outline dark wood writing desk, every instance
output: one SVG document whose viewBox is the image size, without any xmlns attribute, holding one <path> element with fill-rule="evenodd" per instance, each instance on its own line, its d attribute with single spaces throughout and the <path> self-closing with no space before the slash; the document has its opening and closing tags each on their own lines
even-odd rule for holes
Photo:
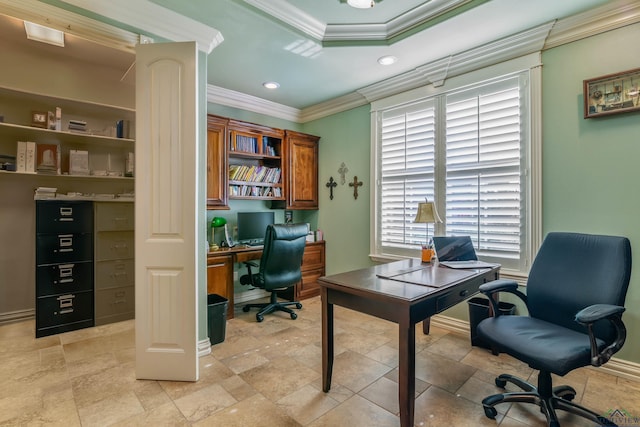
<svg viewBox="0 0 640 427">
<path fill-rule="evenodd" d="M 499 267 L 480 269 L 458 270 L 424 264 L 418 259 L 408 259 L 349 272 L 323 277 L 318 280 L 320 286 L 322 303 L 322 353 L 323 389 L 326 393 L 330 390 L 334 355 L 334 345 L 333 304 L 338 305 L 397 323 L 399 327 L 399 389 L 400 421 L 402 427 L 413 427 L 415 398 L 415 324 L 422 321 L 428 322 L 429 317 L 451 307 L 478 292 L 478 287 L 483 283 L 497 279 L 499 275 Z M 422 283 L 432 284 L 434 287 L 378 277 L 380 276 L 393 276 L 397 279 L 414 281 L 417 276 Z M 402 271 L 418 271 L 399 276 L 395 276 Z"/>
</svg>

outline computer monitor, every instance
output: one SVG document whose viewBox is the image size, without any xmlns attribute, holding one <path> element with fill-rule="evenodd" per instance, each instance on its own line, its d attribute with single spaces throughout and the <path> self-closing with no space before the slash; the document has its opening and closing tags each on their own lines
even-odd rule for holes
<svg viewBox="0 0 640 427">
<path fill-rule="evenodd" d="M 238 243 L 252 245 L 262 245 L 264 242 L 264 238 L 266 233 L 266 229 L 269 224 L 274 224 L 274 212 L 237 212 L 237 221 Z"/>
</svg>

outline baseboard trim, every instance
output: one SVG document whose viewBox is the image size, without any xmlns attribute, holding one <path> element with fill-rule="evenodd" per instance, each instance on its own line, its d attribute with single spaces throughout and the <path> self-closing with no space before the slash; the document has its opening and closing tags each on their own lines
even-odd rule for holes
<svg viewBox="0 0 640 427">
<path fill-rule="evenodd" d="M 12 323 L 20 321 L 29 320 L 35 318 L 35 309 L 29 309 L 27 310 L 22 310 L 11 312 L 4 313 L 0 313 L 0 324 Z"/>
<path fill-rule="evenodd" d="M 198 357 L 202 357 L 211 354 L 211 344 L 209 338 L 208 338 L 204 340 L 200 340 L 197 345 Z"/>
<path fill-rule="evenodd" d="M 248 291 L 236 293 L 234 295 L 234 304 L 243 303 L 254 300 L 264 298 L 270 296 L 270 293 L 265 291 L 261 289 L 256 288 Z"/>
<path fill-rule="evenodd" d="M 595 369 L 606 372 L 610 374 L 618 377 L 640 382 L 640 364 L 616 358 L 612 358 L 608 363 L 600 367 L 589 367 Z M 458 335 L 463 335 L 469 338 L 470 332 L 470 327 L 469 322 L 447 316 L 439 315 L 431 317 L 431 325 L 437 327 L 441 328 Z"/>
</svg>

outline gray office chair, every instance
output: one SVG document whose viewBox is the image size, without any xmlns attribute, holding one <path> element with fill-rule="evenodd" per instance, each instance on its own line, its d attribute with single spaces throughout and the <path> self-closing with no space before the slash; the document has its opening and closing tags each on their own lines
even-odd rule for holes
<svg viewBox="0 0 640 427">
<path fill-rule="evenodd" d="M 267 226 L 264 242 L 264 246 L 258 273 L 252 273 L 251 267 L 259 267 L 254 262 L 245 262 L 249 273 L 241 277 L 239 282 L 242 284 L 264 289 L 271 292 L 270 303 L 246 304 L 242 311 L 247 312 L 252 308 L 256 307 L 261 309 L 256 315 L 257 322 L 263 322 L 264 315 L 277 311 L 283 311 L 290 314 L 291 319 L 297 319 L 297 314 L 288 306 L 295 306 L 298 310 L 303 307 L 298 301 L 286 302 L 278 302 L 276 292 L 296 285 L 301 279 L 301 267 L 308 231 L 308 224 L 280 224 Z"/>
<path fill-rule="evenodd" d="M 503 393 L 487 397 L 482 402 L 486 416 L 493 419 L 497 414 L 494 405 L 507 402 L 525 402 L 539 405 L 550 427 L 560 426 L 555 409 L 567 411 L 588 419 L 600 425 L 616 425 L 602 415 L 573 403 L 576 391 L 568 385 L 553 387 L 551 373 L 562 376 L 573 370 L 587 365 L 602 366 L 625 344 L 626 330 L 621 319 L 631 272 L 631 248 L 628 238 L 557 232 L 547 235 L 532 266 L 527 283 L 526 295 L 519 291 L 515 281 L 499 280 L 482 285 L 480 291 L 490 297 L 495 316 L 481 321 L 477 327 L 478 336 L 497 351 L 506 353 L 526 363 L 532 368 L 539 371 L 537 387 L 511 375 L 503 374 L 495 379 L 496 386 L 504 388 L 508 381 L 523 389 L 523 392 Z M 509 292 L 521 298 L 526 304 L 528 316 L 501 315 L 493 295 L 498 292 Z"/>
</svg>

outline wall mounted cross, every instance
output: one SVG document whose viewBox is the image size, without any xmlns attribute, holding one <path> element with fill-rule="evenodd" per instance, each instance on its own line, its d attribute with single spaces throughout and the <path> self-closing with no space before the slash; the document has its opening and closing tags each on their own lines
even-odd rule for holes
<svg viewBox="0 0 640 427">
<path fill-rule="evenodd" d="M 350 182 L 349 185 L 350 187 L 354 187 L 354 199 L 357 199 L 358 197 L 358 187 L 363 185 L 363 182 L 359 181 L 358 180 L 357 176 L 354 176 L 354 178 L 353 182 Z"/>
<path fill-rule="evenodd" d="M 348 171 L 348 168 L 347 168 L 345 163 L 343 162 L 342 162 L 340 167 L 338 170 L 340 177 L 341 185 L 344 185 L 346 181 L 345 176 Z"/>
<path fill-rule="evenodd" d="M 333 189 L 337 186 L 337 182 L 335 182 L 332 176 L 331 176 L 329 180 L 326 184 L 326 187 L 328 187 L 330 191 L 330 200 L 333 200 Z"/>
</svg>

